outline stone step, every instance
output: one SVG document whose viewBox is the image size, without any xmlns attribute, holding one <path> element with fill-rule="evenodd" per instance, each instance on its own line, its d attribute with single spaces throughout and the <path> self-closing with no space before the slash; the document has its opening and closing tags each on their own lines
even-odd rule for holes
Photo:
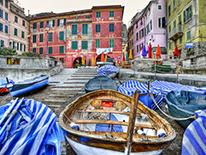
<svg viewBox="0 0 206 155">
<path fill-rule="evenodd" d="M 87 81 L 75 81 L 77 82 L 67 81 L 63 83 L 65 84 L 86 84 L 84 83 L 88 82 L 88 79 Z"/>
<path fill-rule="evenodd" d="M 62 108 L 62 105 L 54 104 L 49 104 L 48 106 L 51 108 Z"/>
<path fill-rule="evenodd" d="M 80 87 L 82 88 L 73 88 L 75 87 L 71 88 L 67 87 L 65 88 L 59 87 L 61 88 L 51 88 L 52 91 L 77 91 L 77 92 L 82 90 L 84 88 Z"/>
<path fill-rule="evenodd" d="M 49 103 L 47 102 L 52 103 L 59 103 L 57 104 L 62 103 L 64 103 L 68 100 L 66 99 L 54 99 L 50 98 L 48 99 L 44 99 L 44 103 L 45 102 Z"/>
<path fill-rule="evenodd" d="M 72 98 L 73 96 L 73 95 L 59 94 L 50 94 L 49 97 L 50 97 L 54 98 L 52 97 L 59 98 L 67 98 L 65 99 L 69 98 Z"/>
<path fill-rule="evenodd" d="M 75 88 L 77 88 L 75 89 L 82 88 L 78 90 L 80 90 L 85 86 L 83 85 L 78 85 L 72 84 L 74 85 L 68 85 L 70 86 L 64 85 L 63 85 L 59 86 L 61 85 L 51 86 L 51 88 L 69 88 L 67 89 L 72 88 L 70 89 Z"/>
<path fill-rule="evenodd" d="M 70 96 L 68 95 L 81 95 L 86 93 L 83 91 L 67 91 L 69 90 L 65 91 L 60 91 L 62 92 L 58 91 L 57 92 L 56 90 L 52 92 L 55 93 L 56 91 L 56 94 L 66 95 Z"/>
</svg>

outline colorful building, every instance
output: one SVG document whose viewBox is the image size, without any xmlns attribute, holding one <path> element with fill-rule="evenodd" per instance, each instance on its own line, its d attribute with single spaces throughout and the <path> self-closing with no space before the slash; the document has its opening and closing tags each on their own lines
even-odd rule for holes
<svg viewBox="0 0 206 155">
<path fill-rule="evenodd" d="M 41 54 L 42 56 L 46 56 L 46 55 L 54 57 L 58 60 L 64 62 L 65 67 L 75 67 L 79 65 L 96 65 L 96 61 L 101 57 L 97 55 L 97 51 L 111 50 L 106 56 L 112 58 L 116 60 L 121 58 L 122 48 L 122 22 L 124 7 L 117 5 L 112 6 L 98 6 L 92 7 L 92 9 L 61 13 L 43 13 L 35 15 L 30 16 L 30 51 Z"/>
<path fill-rule="evenodd" d="M 23 8 L 22 8 L 16 4 L 11 0 L 0 0 L 0 43 L 0 47 L 4 47 L 16 49 L 17 53 L 21 54 L 23 52 L 28 51 L 28 29 L 29 25 Z"/>
<path fill-rule="evenodd" d="M 159 43 L 159 45 L 160 45 L 163 58 L 167 58 L 166 41 L 166 7 L 165 0 L 151 0 L 147 6 L 140 12 L 139 12 L 132 18 L 130 32 L 132 29 L 133 33 L 133 44 L 134 48 L 133 51 L 133 55 L 136 57 L 141 57 L 141 53 L 144 46 L 145 46 L 147 50 L 147 46 L 151 43 L 153 51 L 154 54 Z"/>
<path fill-rule="evenodd" d="M 202 55 L 206 54 L 206 16 L 205 10 L 206 2 L 205 0 L 168 0 L 166 1 L 167 9 L 167 15 L 168 23 L 167 21 L 168 42 L 168 46 L 169 56 L 172 57 L 180 57 L 181 54 L 181 58 L 186 60 L 188 64 L 192 65 L 199 64 L 203 64 L 198 61 L 199 58 L 202 62 L 202 59 L 200 55 Z M 174 48 L 177 47 L 179 52 L 179 55 L 173 51 L 176 49 Z"/>
</svg>

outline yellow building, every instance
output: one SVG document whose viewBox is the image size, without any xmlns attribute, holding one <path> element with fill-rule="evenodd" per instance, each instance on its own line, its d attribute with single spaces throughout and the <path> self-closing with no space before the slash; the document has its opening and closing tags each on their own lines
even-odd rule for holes
<svg viewBox="0 0 206 155">
<path fill-rule="evenodd" d="M 196 63 L 197 65 L 198 61 L 198 57 L 204 53 L 206 54 L 206 0 L 166 0 L 167 16 L 167 24 L 168 44 L 167 49 L 168 47 L 168 53 L 169 57 L 173 57 L 174 55 L 173 53 L 176 46 L 178 47 L 178 48 L 181 52 L 181 56 L 184 60 L 188 60 L 187 62 L 190 66 Z"/>
</svg>

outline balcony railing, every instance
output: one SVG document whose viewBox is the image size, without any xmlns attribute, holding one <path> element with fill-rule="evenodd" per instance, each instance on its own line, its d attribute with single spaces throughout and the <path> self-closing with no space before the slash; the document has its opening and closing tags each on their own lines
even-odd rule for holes
<svg viewBox="0 0 206 155">
<path fill-rule="evenodd" d="M 179 38 L 183 36 L 183 26 L 181 25 L 176 26 L 178 27 L 173 28 L 171 32 L 169 34 L 169 39 L 173 40 L 177 40 Z"/>
</svg>

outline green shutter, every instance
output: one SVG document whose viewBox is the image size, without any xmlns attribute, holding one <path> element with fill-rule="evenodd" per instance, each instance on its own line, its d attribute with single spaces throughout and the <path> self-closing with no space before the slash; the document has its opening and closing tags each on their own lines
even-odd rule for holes
<svg viewBox="0 0 206 155">
<path fill-rule="evenodd" d="M 25 34 L 22 30 L 22 38 L 25 38 Z"/>
<path fill-rule="evenodd" d="M 114 17 L 114 11 L 110 11 L 109 13 L 109 17 Z"/>
<path fill-rule="evenodd" d="M 88 34 L 88 24 L 82 24 L 82 34 L 84 35 Z"/>
<path fill-rule="evenodd" d="M 59 32 L 59 39 L 60 41 L 64 41 L 64 31 L 60 31 L 62 32 Z"/>
<path fill-rule="evenodd" d="M 62 54 L 64 53 L 64 46 L 60 46 L 59 49 L 59 53 Z"/>
<path fill-rule="evenodd" d="M 99 48 L 100 46 L 100 39 L 96 39 L 96 48 Z"/>
<path fill-rule="evenodd" d="M 43 54 L 43 48 L 41 48 L 43 47 L 39 48 L 39 53 L 42 54 Z"/>
<path fill-rule="evenodd" d="M 36 43 L 36 35 L 33 35 L 33 43 Z"/>
<path fill-rule="evenodd" d="M 48 54 L 52 54 L 53 53 L 53 49 L 54 48 L 50 47 L 49 48 Z"/>
<path fill-rule="evenodd" d="M 96 14 L 96 18 L 100 18 L 101 16 L 101 12 L 97 11 Z"/>
<path fill-rule="evenodd" d="M 77 35 L 77 24 L 73 24 L 72 27 L 72 35 Z"/>
<path fill-rule="evenodd" d="M 82 41 L 82 49 L 87 50 L 88 48 L 88 41 Z"/>
<path fill-rule="evenodd" d="M 110 48 L 114 48 L 114 39 L 110 39 Z"/>
<path fill-rule="evenodd" d="M 101 31 L 101 27 L 100 24 L 97 24 L 96 27 L 96 32 L 100 32 Z"/>
<path fill-rule="evenodd" d="M 53 41 L 53 33 L 49 32 L 51 33 L 48 33 L 48 41 L 51 42 Z"/>
<path fill-rule="evenodd" d="M 44 37 L 43 34 L 40 34 L 40 42 L 43 42 L 44 41 Z"/>
<path fill-rule="evenodd" d="M 40 28 L 44 28 L 44 22 L 40 22 Z"/>
<path fill-rule="evenodd" d="M 72 49 L 75 50 L 76 50 L 78 46 L 78 42 L 76 41 L 72 41 Z"/>
<path fill-rule="evenodd" d="M 18 31 L 15 27 L 14 29 L 14 35 L 17 36 L 18 36 Z"/>
</svg>

